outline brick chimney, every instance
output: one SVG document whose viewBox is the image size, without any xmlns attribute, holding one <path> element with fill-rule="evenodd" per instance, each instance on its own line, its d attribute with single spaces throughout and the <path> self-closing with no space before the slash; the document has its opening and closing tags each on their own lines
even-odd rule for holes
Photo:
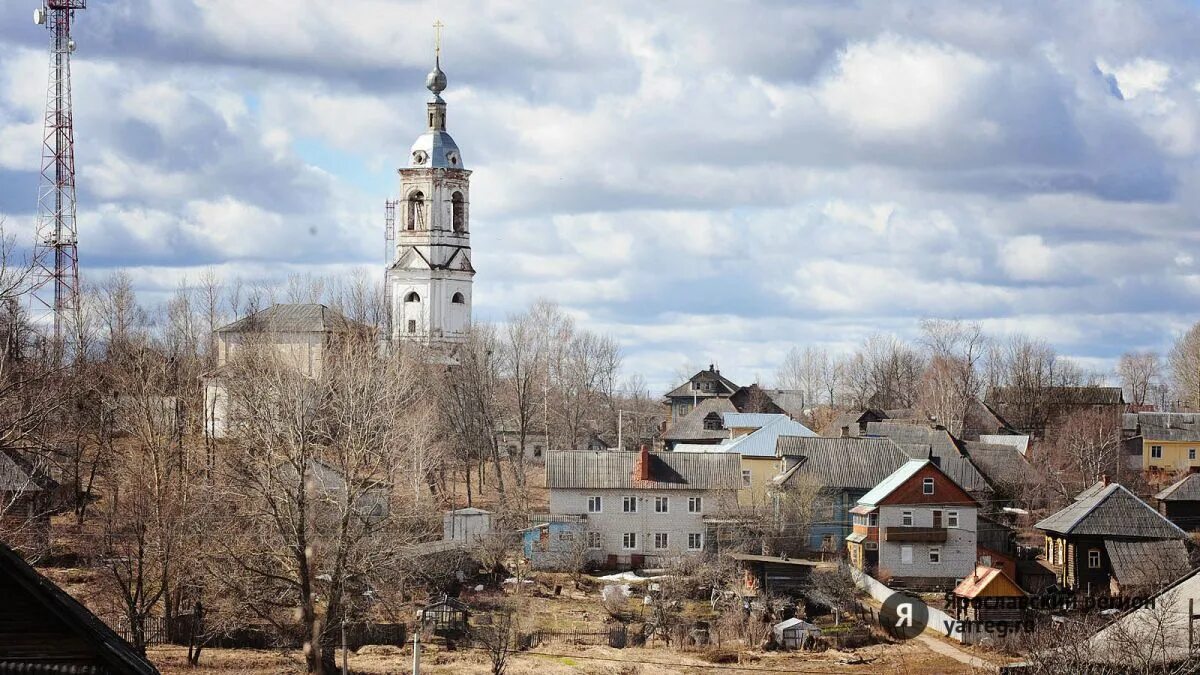
<svg viewBox="0 0 1200 675">
<path fill-rule="evenodd" d="M 846 438 L 850 437 L 850 426 L 842 426 L 840 429 L 840 438 Z"/>
<path fill-rule="evenodd" d="M 642 443 L 639 449 L 639 456 L 635 464 L 633 475 L 633 480 L 644 481 L 648 481 L 652 480 L 650 463 L 651 459 L 649 452 L 648 445 Z"/>
</svg>

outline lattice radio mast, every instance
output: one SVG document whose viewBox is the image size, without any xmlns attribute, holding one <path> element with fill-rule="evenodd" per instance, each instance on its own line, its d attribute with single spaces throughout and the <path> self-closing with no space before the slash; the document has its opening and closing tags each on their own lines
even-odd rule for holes
<svg viewBox="0 0 1200 675">
<path fill-rule="evenodd" d="M 44 0 L 43 6 L 34 11 L 34 23 L 46 26 L 51 36 L 51 48 L 38 201 L 38 211 L 34 252 L 35 298 L 52 311 L 55 348 L 62 349 L 64 324 L 70 323 L 78 331 L 80 323 L 80 308 L 77 241 L 73 118 L 70 73 L 71 54 L 76 49 L 70 30 L 75 11 L 86 8 L 86 0 Z"/>
</svg>

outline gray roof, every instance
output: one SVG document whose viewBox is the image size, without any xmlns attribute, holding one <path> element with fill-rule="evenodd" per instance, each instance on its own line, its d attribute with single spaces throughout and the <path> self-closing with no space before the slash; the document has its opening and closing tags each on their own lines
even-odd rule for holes
<svg viewBox="0 0 1200 675">
<path fill-rule="evenodd" d="M 1155 499 L 1163 501 L 1200 501 L 1200 473 L 1189 473 L 1188 475 L 1164 489 L 1155 495 Z"/>
<path fill-rule="evenodd" d="M 1181 442 L 1200 442 L 1200 414 L 1186 413 L 1138 413 L 1138 428 L 1145 442 L 1151 442 L 1155 440 Z"/>
<path fill-rule="evenodd" d="M 419 136 L 410 148 L 410 154 L 409 167 L 416 168 L 465 169 L 460 149 L 450 135 L 444 130 L 429 130 Z M 416 154 L 419 150 L 425 153 L 426 161 L 421 164 L 416 161 Z"/>
<path fill-rule="evenodd" d="M 720 371 L 711 366 L 706 370 L 702 370 L 698 372 L 681 385 L 665 395 L 668 398 L 689 398 L 693 396 L 700 398 L 722 395 L 729 396 L 739 389 L 738 385 L 721 375 Z M 705 392 L 691 388 L 694 382 L 709 381 L 715 383 L 715 390 L 711 392 Z"/>
<path fill-rule="evenodd" d="M 369 330 L 367 326 L 347 319 L 338 311 L 321 304 L 275 304 L 268 308 L 260 311 L 217 329 L 217 333 L 280 332 L 349 332 L 353 330 Z"/>
<path fill-rule="evenodd" d="M 1037 523 L 1034 527 L 1048 532 L 1066 535 L 1129 538 L 1154 539 L 1186 538 L 1187 534 L 1120 484 L 1112 483 L 1106 486 L 1101 483 L 1100 489 L 1088 488 L 1089 496 L 1084 499 L 1078 499 L 1061 510 Z"/>
<path fill-rule="evenodd" d="M 1019 485 L 1033 477 L 1032 467 L 1017 448 L 1011 445 L 964 441 L 963 445 L 972 463 L 981 472 L 991 485 Z"/>
<path fill-rule="evenodd" d="M 707 415 L 714 412 L 720 415 L 727 412 L 737 412 L 728 398 L 709 398 L 700 401 L 694 409 L 682 418 L 678 420 L 664 433 L 664 439 L 670 441 L 683 441 L 701 439 L 724 439 L 729 437 L 729 432 L 725 429 L 710 430 L 704 428 L 704 420 Z"/>
<path fill-rule="evenodd" d="M 974 494 L 992 492 L 992 487 L 988 480 L 965 452 L 963 447 L 947 430 L 912 424 L 880 422 L 870 422 L 867 426 L 867 435 L 890 438 L 913 459 L 935 459 L 944 473 L 965 490 Z"/>
<path fill-rule="evenodd" d="M 547 487 L 562 489 L 580 488 L 591 489 L 682 489 L 705 490 L 737 490 L 741 484 L 740 456 L 735 454 L 715 453 L 649 453 L 651 481 L 634 480 L 635 466 L 641 453 L 623 452 L 566 451 L 550 454 L 546 461 Z"/>
<path fill-rule="evenodd" d="M 1155 586 L 1174 581 L 1186 574 L 1192 569 L 1187 549 L 1183 541 L 1178 539 L 1129 541 L 1106 540 L 1104 543 L 1114 575 L 1122 586 Z"/>
<path fill-rule="evenodd" d="M 796 390 L 768 389 L 763 389 L 766 396 L 777 406 L 791 416 L 796 417 L 805 413 L 806 403 L 803 392 Z"/>
<path fill-rule="evenodd" d="M 43 468 L 37 466 L 14 450 L 0 450 L 0 491 L 21 493 L 28 492 L 50 490 L 59 485 L 46 472 Z"/>
<path fill-rule="evenodd" d="M 908 460 L 908 456 L 890 440 L 885 438 L 839 438 L 780 436 L 777 442 L 777 453 L 782 457 L 804 457 L 803 461 L 789 471 L 786 479 L 781 478 L 780 483 L 785 485 L 792 475 L 802 474 L 814 477 L 821 485 L 831 488 L 870 490 Z"/>
</svg>

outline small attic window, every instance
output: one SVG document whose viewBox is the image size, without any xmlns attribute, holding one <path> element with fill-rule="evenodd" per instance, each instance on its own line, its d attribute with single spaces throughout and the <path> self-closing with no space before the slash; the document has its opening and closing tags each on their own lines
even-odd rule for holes
<svg viewBox="0 0 1200 675">
<path fill-rule="evenodd" d="M 930 495 L 934 494 L 934 480 L 931 476 L 923 479 L 922 486 L 922 493 L 926 495 Z"/>
<path fill-rule="evenodd" d="M 722 421 L 720 415 L 714 412 L 708 414 L 703 421 L 703 426 L 704 430 L 722 430 Z"/>
</svg>

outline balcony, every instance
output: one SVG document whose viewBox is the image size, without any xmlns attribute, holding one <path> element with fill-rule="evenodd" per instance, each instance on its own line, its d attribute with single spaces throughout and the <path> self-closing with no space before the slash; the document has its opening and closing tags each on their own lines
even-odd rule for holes
<svg viewBox="0 0 1200 675">
<path fill-rule="evenodd" d="M 893 526 L 883 528 L 883 541 L 894 542 L 947 542 L 947 529 L 940 527 L 897 527 Z"/>
</svg>

